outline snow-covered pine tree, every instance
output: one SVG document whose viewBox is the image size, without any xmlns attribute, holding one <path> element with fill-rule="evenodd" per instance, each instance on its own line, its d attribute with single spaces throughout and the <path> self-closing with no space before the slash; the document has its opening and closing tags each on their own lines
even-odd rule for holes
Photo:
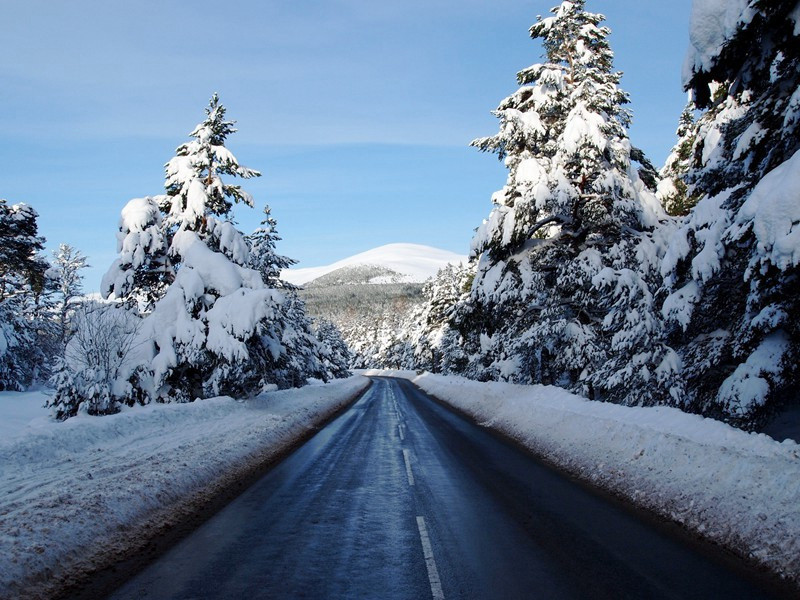
<svg viewBox="0 0 800 600">
<path fill-rule="evenodd" d="M 204 241 L 220 243 L 215 237 L 215 228 L 208 220 L 213 217 L 229 218 L 233 204 L 241 202 L 253 208 L 253 198 L 239 186 L 224 182 L 222 176 L 239 177 L 245 179 L 261 176 L 259 172 L 240 165 L 237 159 L 225 146 L 227 137 L 236 132 L 234 121 L 225 120 L 226 111 L 215 92 L 206 109 L 206 117 L 190 134 L 194 139 L 179 146 L 174 157 L 166 165 L 166 198 L 162 199 L 166 226 L 181 231 L 195 231 Z"/>
<path fill-rule="evenodd" d="M 169 284 L 174 280 L 175 270 L 169 255 L 169 232 L 164 226 L 161 208 L 166 201 L 166 196 L 147 197 L 130 200 L 122 210 L 117 235 L 117 250 L 119 254 L 102 279 L 101 288 L 103 295 L 134 302 L 142 313 L 150 313 L 157 301 L 163 297 Z"/>
<path fill-rule="evenodd" d="M 40 313 L 38 309 L 39 299 L 45 287 L 47 263 L 40 255 L 45 240 L 38 235 L 37 212 L 26 204 L 9 205 L 6 200 L 0 198 L 0 389 L 22 390 L 32 383 L 44 358 L 37 343 Z"/>
<path fill-rule="evenodd" d="M 152 337 L 153 357 L 154 395 L 160 399 L 188 400 L 220 394 L 244 395 L 256 392 L 270 373 L 270 366 L 281 360 L 284 349 L 279 342 L 283 332 L 276 325 L 280 318 L 284 295 L 267 287 L 258 272 L 248 268 L 249 252 L 244 236 L 234 225 L 231 211 L 234 203 L 241 202 L 253 207 L 252 197 L 239 186 L 223 181 L 222 176 L 249 178 L 260 176 L 257 171 L 241 166 L 235 156 L 224 145 L 228 136 L 236 131 L 233 121 L 225 120 L 226 110 L 215 93 L 206 109 L 206 117 L 190 134 L 194 139 L 178 147 L 175 157 L 166 164 L 166 196 L 159 198 L 162 217 L 161 226 L 174 278 L 145 321 L 142 334 Z"/>
<path fill-rule="evenodd" d="M 257 177 L 259 172 L 242 166 L 224 144 L 228 136 L 235 131 L 215 93 L 206 111 L 206 118 L 189 134 L 195 139 L 178 147 L 175 157 L 166 164 L 166 195 L 132 200 L 123 211 L 119 235 L 120 256 L 104 278 L 104 292 L 123 300 L 136 299 L 145 313 L 138 332 L 140 362 L 129 361 L 118 370 L 117 381 L 107 389 L 124 391 L 127 396 L 113 401 L 119 402 L 134 397 L 142 401 L 184 401 L 220 394 L 245 397 L 273 384 L 283 387 L 303 385 L 308 377 L 327 378 L 321 360 L 323 350 L 314 336 L 300 300 L 289 290 L 277 290 L 267 284 L 258 270 L 250 268 L 251 257 L 246 238 L 236 227 L 230 210 L 237 201 L 253 206 L 252 197 L 238 186 L 222 180 L 222 176 Z M 74 381 L 61 377 L 65 390 L 75 389 Z M 82 380 L 93 381 L 93 372 Z"/>
<path fill-rule="evenodd" d="M 672 239 L 662 269 L 669 295 L 664 302 L 664 315 L 672 327 L 671 342 L 683 359 L 688 391 L 687 407 L 749 426 L 755 424 L 784 394 L 793 395 L 800 386 L 800 306 L 797 293 L 800 276 L 800 105 L 800 19 L 796 0 L 758 0 L 730 3 L 695 0 L 692 17 L 692 49 L 683 78 L 699 109 L 705 110 L 696 125 L 695 153 L 687 177 L 690 192 L 701 199 Z"/>
<path fill-rule="evenodd" d="M 450 322 L 456 305 L 467 297 L 470 291 L 475 274 L 475 264 L 448 264 L 423 285 L 424 304 L 412 312 L 405 325 L 411 329 L 407 334 L 414 349 L 413 362 L 408 368 L 421 369 L 437 373 L 457 373 L 464 370 L 468 361 L 462 349 L 460 334 L 452 327 Z"/>
<path fill-rule="evenodd" d="M 657 195 L 667 213 L 674 216 L 685 216 L 697 202 L 697 196 L 690 193 L 686 181 L 686 176 L 694 159 L 695 143 L 697 138 L 694 101 L 689 100 L 679 119 L 679 125 L 676 133 L 678 139 L 659 174 L 660 178 Z"/>
<path fill-rule="evenodd" d="M 294 286 L 284 281 L 280 277 L 282 270 L 289 268 L 298 262 L 294 259 L 277 254 L 276 245 L 281 239 L 277 231 L 277 222 L 271 213 L 270 205 L 264 205 L 264 218 L 257 229 L 246 238 L 250 254 L 249 266 L 260 273 L 264 281 L 269 287 L 293 290 Z"/>
<path fill-rule="evenodd" d="M 57 250 L 53 251 L 53 259 L 51 267 L 47 273 L 54 287 L 55 303 L 59 343 L 62 349 L 66 345 L 70 330 L 70 322 L 76 306 L 82 294 L 82 276 L 80 271 L 88 267 L 87 258 L 77 249 L 62 242 Z"/>
<path fill-rule="evenodd" d="M 470 297 L 459 303 L 453 320 L 465 339 L 467 354 L 474 356 L 465 373 L 479 379 L 502 378 L 524 383 L 556 383 L 591 395 L 602 382 L 592 375 L 599 371 L 619 371 L 610 363 L 613 351 L 640 357 L 639 365 L 622 367 L 629 376 L 618 380 L 602 395 L 630 403 L 639 401 L 620 381 L 635 379 L 644 387 L 665 358 L 656 331 L 651 336 L 619 334 L 619 329 L 639 328 L 640 323 L 608 318 L 611 308 L 624 306 L 627 287 L 614 282 L 637 274 L 637 245 L 663 214 L 657 200 L 641 179 L 631 157 L 641 159 L 641 152 L 632 148 L 625 131 L 631 117 L 623 106 L 629 98 L 618 86 L 621 74 L 613 70 L 613 54 L 608 43 L 609 29 L 600 25 L 605 17 L 584 11 L 584 0 L 562 2 L 549 18 L 541 18 L 530 28 L 531 38 L 543 40 L 547 61 L 524 69 L 517 75 L 521 87 L 502 102 L 495 113 L 501 121 L 499 134 L 472 142 L 482 150 L 496 152 L 510 170 L 506 186 L 493 196 L 494 208 L 473 239 L 473 256 L 480 258 Z M 640 295 L 639 313 L 652 310 L 652 294 Z M 647 282 L 631 281 L 633 288 L 647 288 Z M 621 339 L 637 341 L 620 348 Z M 636 318 L 653 320 L 640 313 Z"/>
<path fill-rule="evenodd" d="M 330 321 L 326 319 L 320 319 L 316 321 L 316 328 L 315 335 L 324 350 L 323 363 L 329 378 L 339 378 L 349 376 L 348 366 L 352 357 L 349 349 L 341 334 L 340 330 Z"/>
</svg>

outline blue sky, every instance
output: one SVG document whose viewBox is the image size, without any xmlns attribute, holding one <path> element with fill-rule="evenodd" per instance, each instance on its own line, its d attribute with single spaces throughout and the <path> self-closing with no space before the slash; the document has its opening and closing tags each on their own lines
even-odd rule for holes
<svg viewBox="0 0 800 600">
<path fill-rule="evenodd" d="M 556 0 L 348 0 L 176 1 L 0 0 L 4 49 L 0 57 L 0 198 L 32 205 L 40 214 L 40 229 L 51 248 L 64 241 L 87 253 L 93 268 L 86 272 L 86 290 L 98 290 L 100 277 L 115 256 L 118 213 L 128 199 L 162 192 L 164 164 L 200 119 L 211 93 L 217 91 L 240 130 L 228 143 L 241 162 L 264 173 L 244 186 L 256 198 L 257 208 L 236 210 L 242 231 L 256 227 L 263 203 L 271 204 L 283 239 L 279 250 L 309 266 L 324 264 L 388 242 L 415 242 L 466 254 L 472 231 L 490 211 L 490 194 L 503 185 L 506 173 L 496 158 L 468 147 L 469 140 L 496 132 L 496 121 L 489 111 L 515 89 L 515 72 L 541 59 L 541 46 L 526 34 L 538 14 L 547 14 Z M 660 165 L 672 145 L 677 119 L 685 101 L 679 77 L 688 42 L 689 0 L 588 0 L 586 9 L 606 14 L 623 86 L 631 95 L 634 120 L 630 138 Z"/>
</svg>

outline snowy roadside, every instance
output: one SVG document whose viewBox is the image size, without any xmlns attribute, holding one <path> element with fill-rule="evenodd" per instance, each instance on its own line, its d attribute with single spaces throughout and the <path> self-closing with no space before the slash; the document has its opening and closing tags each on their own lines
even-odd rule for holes
<svg viewBox="0 0 800 600">
<path fill-rule="evenodd" d="M 410 379 L 423 390 L 475 419 L 480 424 L 509 436 L 539 456 L 585 480 L 609 490 L 767 567 L 771 570 L 800 584 L 800 445 L 790 439 L 780 443 L 763 434 L 750 434 L 717 421 L 665 407 L 639 408 L 585 400 L 554 386 L 525 386 L 502 383 L 483 383 L 455 377 L 400 371 L 364 371 L 368 375 L 390 375 Z"/>
<path fill-rule="evenodd" d="M 166 522 L 178 522 L 237 479 L 286 450 L 341 409 L 369 385 L 369 379 L 357 376 L 327 384 L 268 393 L 244 402 L 222 396 L 189 404 L 153 405 L 126 410 L 116 415 L 101 417 L 78 417 L 59 423 L 39 418 L 0 439 L 0 598 L 47 598 L 64 585 L 79 580 L 81 574 L 97 570 L 141 547 Z"/>
</svg>

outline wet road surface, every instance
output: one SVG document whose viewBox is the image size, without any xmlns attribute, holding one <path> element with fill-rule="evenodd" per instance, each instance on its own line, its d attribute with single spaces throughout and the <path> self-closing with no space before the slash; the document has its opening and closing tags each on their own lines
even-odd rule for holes
<svg viewBox="0 0 800 600">
<path fill-rule="evenodd" d="M 375 377 L 373 386 L 347 411 L 265 475 L 237 499 L 110 597 L 117 599 L 274 598 L 354 599 L 497 598 L 770 598 L 748 572 L 711 551 L 688 544 L 672 534 L 543 465 L 516 448 L 435 403 L 408 381 Z"/>
</svg>

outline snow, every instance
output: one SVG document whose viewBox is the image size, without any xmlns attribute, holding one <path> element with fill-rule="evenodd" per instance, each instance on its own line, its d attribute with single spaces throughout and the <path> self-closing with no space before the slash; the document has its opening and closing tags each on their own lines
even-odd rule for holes
<svg viewBox="0 0 800 600">
<path fill-rule="evenodd" d="M 694 0 L 690 20 L 690 49 L 685 61 L 683 73 L 683 84 L 687 87 L 692 74 L 701 71 L 708 71 L 713 65 L 725 42 L 732 37 L 740 25 L 747 25 L 755 15 L 755 9 L 747 7 L 751 0 Z"/>
<path fill-rule="evenodd" d="M 800 451 L 800 445 L 788 439 L 780 443 L 763 434 L 748 433 L 720 422 L 667 407 L 630 407 L 587 400 L 556 387 L 477 382 L 458 377 L 391 371 L 366 371 L 366 375 L 394 375 L 410 379 L 422 389 L 475 419 L 479 424 L 509 436 L 539 456 L 585 480 L 620 495 L 746 557 L 752 558 L 778 573 L 794 579 L 800 578 Z"/>
<path fill-rule="evenodd" d="M 7 441 L 22 435 L 28 427 L 36 427 L 45 422 L 49 422 L 49 410 L 43 406 L 48 397 L 45 391 L 36 391 L 18 392 L 8 391 L 0 392 L 0 413 L 2 417 L 0 421 L 0 440 Z"/>
<path fill-rule="evenodd" d="M 757 240 L 757 249 L 763 260 L 767 260 L 781 270 L 785 270 L 800 263 L 800 150 L 789 159 L 768 173 L 759 181 L 738 213 L 731 236 L 737 239 L 751 224 Z"/>
<path fill-rule="evenodd" d="M 188 404 L 161 404 L 127 409 L 116 415 L 100 417 L 79 416 L 60 423 L 49 420 L 41 408 L 42 393 L 23 394 L 1 393 L 4 418 L 0 425 L 0 537 L 0 597 L 51 597 L 62 581 L 136 551 L 161 524 L 175 522 L 201 507 L 203 501 L 230 486 L 235 480 L 285 450 L 349 402 L 369 384 L 364 377 L 353 377 L 333 383 L 267 393 L 246 402 L 220 397 Z"/>
<path fill-rule="evenodd" d="M 291 269 L 284 270 L 281 274 L 282 279 L 294 285 L 303 285 L 340 268 L 359 265 L 385 267 L 406 276 L 406 282 L 423 282 L 434 275 L 442 268 L 450 263 L 456 264 L 467 260 L 466 256 L 424 245 L 401 243 L 392 243 L 338 261 L 326 266 Z"/>
<path fill-rule="evenodd" d="M 782 362 L 784 356 L 790 348 L 790 341 L 784 331 L 778 331 L 766 337 L 756 349 L 752 352 L 744 363 L 739 364 L 733 373 L 723 381 L 718 393 L 718 401 L 731 413 L 746 414 L 756 406 L 762 405 L 767 397 L 770 389 L 770 384 L 762 375 L 779 376 L 783 367 Z"/>
<path fill-rule="evenodd" d="M 800 2 L 798 2 L 797 6 L 793 9 L 789 15 L 789 17 L 794 23 L 793 35 L 800 36 Z"/>
</svg>

